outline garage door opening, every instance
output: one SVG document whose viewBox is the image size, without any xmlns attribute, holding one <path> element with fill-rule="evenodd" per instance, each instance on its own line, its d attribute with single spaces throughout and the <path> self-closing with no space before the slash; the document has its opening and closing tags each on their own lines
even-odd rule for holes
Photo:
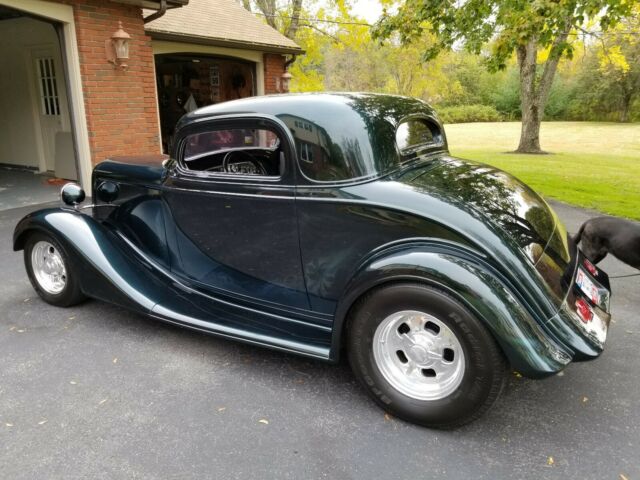
<svg viewBox="0 0 640 480">
<path fill-rule="evenodd" d="M 163 152 L 168 153 L 174 129 L 179 119 L 186 113 L 201 107 L 230 100 L 248 97 L 256 94 L 256 63 L 235 58 L 221 57 L 183 53 L 178 54 L 161 54 L 155 56 L 158 96 Z"/>
<path fill-rule="evenodd" d="M 68 100 L 67 83 L 61 50 L 61 25 L 8 7 L 0 6 L 0 63 L 3 67 L 0 72 L 0 172 L 0 207 L 17 206 L 55 199 L 61 183 L 66 180 L 78 180 L 78 173 Z"/>
</svg>

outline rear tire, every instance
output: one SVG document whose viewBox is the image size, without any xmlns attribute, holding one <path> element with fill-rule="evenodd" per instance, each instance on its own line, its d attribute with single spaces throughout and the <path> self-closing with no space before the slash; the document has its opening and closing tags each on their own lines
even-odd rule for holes
<svg viewBox="0 0 640 480">
<path fill-rule="evenodd" d="M 426 285 L 414 283 L 396 283 L 375 290 L 360 301 L 350 317 L 348 327 L 348 354 L 352 369 L 371 397 L 385 410 L 397 417 L 425 426 L 437 428 L 452 428 L 471 422 L 485 413 L 499 397 L 506 378 L 506 362 L 498 345 L 479 319 L 462 304 L 444 291 Z"/>
<path fill-rule="evenodd" d="M 31 284 L 41 298 L 47 303 L 61 307 L 67 307 L 75 305 L 86 299 L 80 288 L 80 282 L 76 270 L 70 261 L 68 253 L 52 235 L 42 232 L 35 232 L 28 236 L 25 244 L 24 253 L 25 267 Z"/>
</svg>

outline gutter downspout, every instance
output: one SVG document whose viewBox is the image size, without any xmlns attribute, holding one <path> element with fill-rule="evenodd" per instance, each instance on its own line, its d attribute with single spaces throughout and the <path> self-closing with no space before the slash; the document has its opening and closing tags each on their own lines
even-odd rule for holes
<svg viewBox="0 0 640 480">
<path fill-rule="evenodd" d="M 160 0 L 160 6 L 159 10 L 143 19 L 144 23 L 145 24 L 146 24 L 161 17 L 166 13 L 167 9 L 167 0 Z"/>
<path fill-rule="evenodd" d="M 297 56 L 298 55 L 292 55 L 290 59 L 286 60 L 284 64 L 284 68 L 285 72 L 288 71 L 288 67 L 296 60 Z"/>
</svg>

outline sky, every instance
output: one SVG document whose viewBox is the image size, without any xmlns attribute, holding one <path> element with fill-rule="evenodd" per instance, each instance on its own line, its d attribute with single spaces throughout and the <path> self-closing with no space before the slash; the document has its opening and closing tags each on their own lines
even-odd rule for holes
<svg viewBox="0 0 640 480">
<path fill-rule="evenodd" d="M 352 4 L 353 5 L 352 12 L 354 14 L 365 19 L 369 23 L 374 23 L 378 19 L 382 12 L 382 8 L 380 4 L 377 0 L 354 0 Z"/>
</svg>

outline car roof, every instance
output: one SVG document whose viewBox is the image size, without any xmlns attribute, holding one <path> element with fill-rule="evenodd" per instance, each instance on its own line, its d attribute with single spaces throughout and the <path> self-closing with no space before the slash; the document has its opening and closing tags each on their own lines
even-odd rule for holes
<svg viewBox="0 0 640 480">
<path fill-rule="evenodd" d="M 183 116 L 176 128 L 176 145 L 180 145 L 181 137 L 188 134 L 188 127 L 193 124 L 202 125 L 201 121 L 222 117 L 227 119 L 235 115 L 248 114 L 265 115 L 277 119 L 291 134 L 297 150 L 304 144 L 311 148 L 317 148 L 325 152 L 325 157 L 335 166 L 340 164 L 342 177 L 345 181 L 382 175 L 400 166 L 402 162 L 401 154 L 396 144 L 396 134 L 399 123 L 418 117 L 428 119 L 430 124 L 436 124 L 441 141 L 433 147 L 441 151 L 447 151 L 446 140 L 442 127 L 433 110 L 427 103 L 419 99 L 392 95 L 365 93 L 304 93 L 253 97 L 216 104 L 202 108 Z M 328 167 L 319 161 L 316 166 L 319 171 Z"/>
<path fill-rule="evenodd" d="M 257 113 L 277 116 L 286 115 L 300 116 L 320 126 L 327 122 L 331 123 L 336 116 L 343 115 L 357 115 L 383 119 L 396 125 L 402 119 L 410 115 L 421 114 L 431 117 L 436 116 L 432 108 L 425 102 L 419 99 L 395 95 L 368 93 L 352 93 L 331 92 L 327 93 L 302 93 L 271 95 L 252 97 L 215 104 L 198 109 L 184 116 L 179 123 L 178 128 L 203 117 L 211 117 L 221 115 L 248 113 Z"/>
</svg>

